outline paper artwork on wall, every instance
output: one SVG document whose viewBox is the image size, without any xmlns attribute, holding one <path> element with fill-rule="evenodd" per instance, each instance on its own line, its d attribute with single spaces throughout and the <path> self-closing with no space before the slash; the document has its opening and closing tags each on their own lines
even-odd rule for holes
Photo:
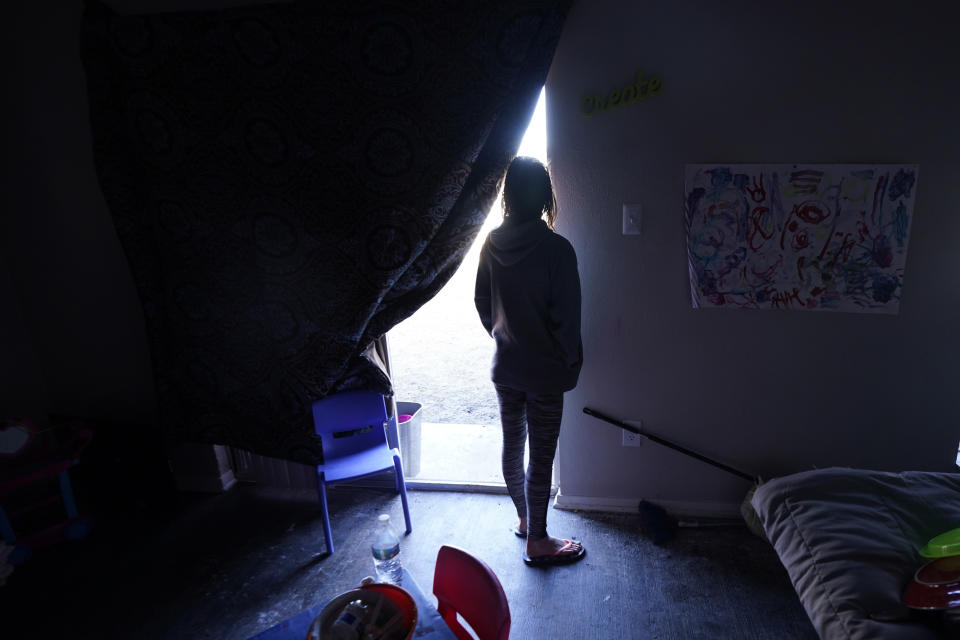
<svg viewBox="0 0 960 640">
<path fill-rule="evenodd" d="M 898 313 L 918 174 L 918 165 L 814 165 L 810 164 L 728 165 L 686 165 L 685 178 L 685 219 L 691 291 L 693 307 L 818 310 L 877 313 Z"/>
</svg>

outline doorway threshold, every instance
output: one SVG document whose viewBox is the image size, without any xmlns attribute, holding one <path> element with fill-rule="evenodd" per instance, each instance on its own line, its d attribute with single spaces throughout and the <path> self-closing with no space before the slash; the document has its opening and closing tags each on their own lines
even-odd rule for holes
<svg viewBox="0 0 960 640">
<path fill-rule="evenodd" d="M 406 477 L 408 487 L 415 483 L 449 485 L 459 487 L 472 486 L 487 488 L 499 485 L 505 489 L 501 469 L 501 428 L 487 425 L 423 422 L 418 450 L 415 456 L 418 462 Z"/>
<path fill-rule="evenodd" d="M 438 481 L 429 480 L 407 479 L 405 484 L 408 490 L 432 491 L 444 491 L 474 493 L 483 493 L 508 495 L 507 487 L 502 483 L 457 482 L 437 480 Z M 550 496 L 555 498 L 558 488 L 556 485 L 552 485 L 550 491 Z"/>
<path fill-rule="evenodd" d="M 417 472 L 414 476 L 406 475 L 406 487 L 411 490 L 434 491 L 451 491 L 498 494 L 508 494 L 501 470 L 501 431 L 500 426 L 423 422 L 419 446 Z M 551 496 L 557 492 L 555 481 L 551 489 Z M 525 467 L 529 459 L 528 451 L 524 461 Z"/>
<path fill-rule="evenodd" d="M 505 485 L 501 483 L 465 482 L 438 480 L 423 480 L 414 478 L 412 479 L 406 479 L 406 486 L 408 490 L 432 491 L 443 491 L 498 494 L 507 494 L 507 490 Z"/>
</svg>

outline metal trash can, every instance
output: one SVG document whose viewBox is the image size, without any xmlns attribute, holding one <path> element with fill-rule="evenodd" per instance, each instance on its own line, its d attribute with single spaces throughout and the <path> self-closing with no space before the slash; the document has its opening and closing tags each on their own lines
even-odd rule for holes
<svg viewBox="0 0 960 640">
<path fill-rule="evenodd" d="M 422 404 L 414 402 L 401 402 L 397 402 L 399 445 L 405 478 L 412 478 L 419 474 L 420 467 L 422 421 Z"/>
</svg>

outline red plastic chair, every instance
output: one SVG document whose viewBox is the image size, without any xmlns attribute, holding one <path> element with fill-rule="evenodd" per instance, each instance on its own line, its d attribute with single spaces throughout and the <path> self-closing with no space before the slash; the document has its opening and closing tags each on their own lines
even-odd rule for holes
<svg viewBox="0 0 960 640">
<path fill-rule="evenodd" d="M 438 612 L 459 640 L 474 639 L 458 620 L 457 613 L 472 627 L 479 640 L 508 640 L 510 627 L 510 612 L 508 602 L 500 582 L 488 564 L 459 548 L 445 545 L 439 549 L 435 569 L 433 591 L 438 599 Z"/>
</svg>

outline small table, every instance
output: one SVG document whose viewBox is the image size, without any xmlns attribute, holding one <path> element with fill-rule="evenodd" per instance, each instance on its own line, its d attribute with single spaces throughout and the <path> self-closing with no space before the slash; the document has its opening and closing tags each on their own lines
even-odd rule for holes
<svg viewBox="0 0 960 640">
<path fill-rule="evenodd" d="M 423 591 L 406 569 L 403 569 L 401 587 L 410 593 L 417 605 L 418 615 L 414 638 L 426 640 L 458 640 L 440 616 L 432 601 Z M 326 600 L 292 617 L 249 638 L 248 640 L 304 640 L 312 622 L 330 600 Z"/>
</svg>

